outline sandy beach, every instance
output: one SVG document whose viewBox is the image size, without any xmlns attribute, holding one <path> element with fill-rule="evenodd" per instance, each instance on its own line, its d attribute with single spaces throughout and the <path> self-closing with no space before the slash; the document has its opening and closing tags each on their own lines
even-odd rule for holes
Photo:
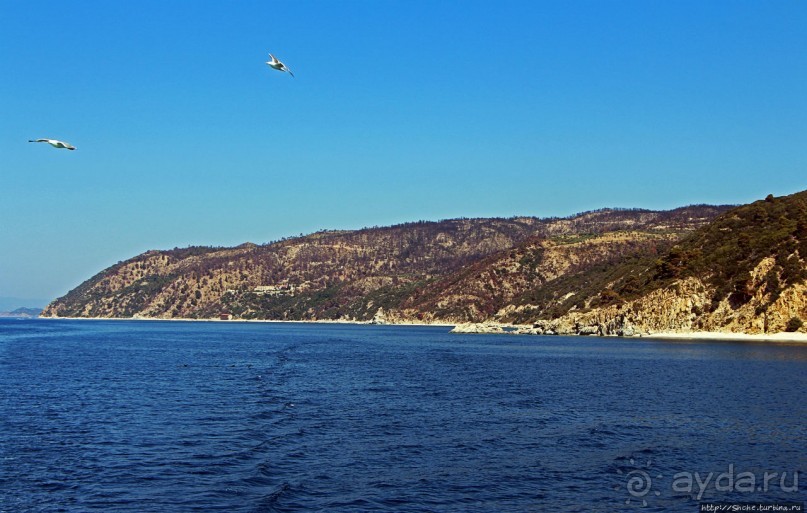
<svg viewBox="0 0 807 513">
<path fill-rule="evenodd" d="M 700 332 L 662 332 L 638 335 L 640 337 L 646 338 L 667 339 L 700 340 L 752 341 L 757 342 L 807 343 L 807 334 L 803 333 L 795 333 L 783 332 L 772 334 L 755 334 L 712 332 Z"/>
</svg>

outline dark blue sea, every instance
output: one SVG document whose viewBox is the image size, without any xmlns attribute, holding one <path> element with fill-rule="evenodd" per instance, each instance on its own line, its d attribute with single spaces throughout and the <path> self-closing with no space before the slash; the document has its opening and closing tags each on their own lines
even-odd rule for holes
<svg viewBox="0 0 807 513">
<path fill-rule="evenodd" d="M 699 502 L 805 501 L 807 486 L 807 346 L 752 343 L 448 334 L 448 328 L 296 324 L 108 321 L 2 320 L 0 324 L 0 512 L 306 512 L 310 511 L 467 512 L 603 512 L 626 511 L 698 512 Z"/>
</svg>

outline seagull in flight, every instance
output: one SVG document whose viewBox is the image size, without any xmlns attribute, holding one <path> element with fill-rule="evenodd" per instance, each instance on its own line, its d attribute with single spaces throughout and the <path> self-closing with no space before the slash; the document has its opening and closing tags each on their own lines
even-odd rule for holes
<svg viewBox="0 0 807 513">
<path fill-rule="evenodd" d="M 30 140 L 27 142 L 43 143 L 41 142 L 47 143 L 54 147 L 54 148 L 61 149 L 75 150 L 77 148 L 68 143 L 53 139 L 37 139 L 35 140 Z"/>
<path fill-rule="evenodd" d="M 275 56 L 270 53 L 269 56 L 270 60 L 266 61 L 266 64 L 272 68 L 284 72 L 288 72 L 293 78 L 294 76 L 291 71 L 285 64 L 278 60 Z"/>
</svg>

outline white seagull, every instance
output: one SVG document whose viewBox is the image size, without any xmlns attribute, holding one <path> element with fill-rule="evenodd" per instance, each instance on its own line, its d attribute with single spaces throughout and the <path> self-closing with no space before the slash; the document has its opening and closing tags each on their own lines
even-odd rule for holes
<svg viewBox="0 0 807 513">
<path fill-rule="evenodd" d="M 276 70 L 287 72 L 293 77 L 294 76 L 290 69 L 273 55 L 270 52 L 269 56 L 270 60 L 266 61 L 267 65 Z"/>
<path fill-rule="evenodd" d="M 55 148 L 61 149 L 76 150 L 76 148 L 69 143 L 53 139 L 37 139 L 35 140 L 30 140 L 27 142 L 33 142 L 40 143 L 44 142 L 49 144 Z"/>
</svg>

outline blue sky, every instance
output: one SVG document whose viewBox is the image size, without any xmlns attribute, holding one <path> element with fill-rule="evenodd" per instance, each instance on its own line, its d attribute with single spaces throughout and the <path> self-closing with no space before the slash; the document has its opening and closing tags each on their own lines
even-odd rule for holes
<svg viewBox="0 0 807 513">
<path fill-rule="evenodd" d="M 339 229 L 466 216 L 563 215 L 606 206 L 668 208 L 694 203 L 741 203 L 807 189 L 807 2 L 800 1 L 416 1 L 100 2 L 0 2 L 0 296 L 53 299 L 111 264 L 149 249 L 262 242 L 321 229 Z M 25 141 L 42 136 L 63 139 L 79 147 L 74 153 Z M 271 50 L 295 72 L 295 79 L 262 64 Z"/>
</svg>

